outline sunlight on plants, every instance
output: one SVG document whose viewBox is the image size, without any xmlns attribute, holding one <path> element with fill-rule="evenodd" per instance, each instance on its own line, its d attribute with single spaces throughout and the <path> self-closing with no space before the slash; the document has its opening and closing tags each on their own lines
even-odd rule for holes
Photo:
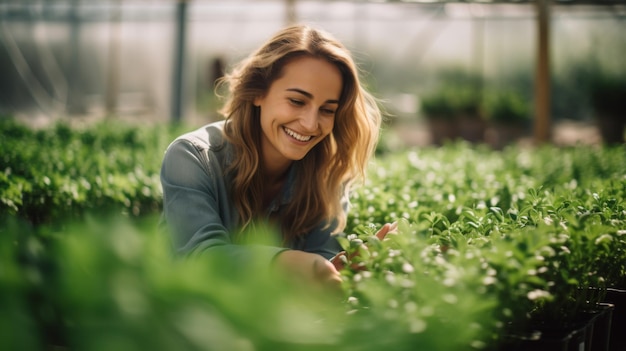
<svg viewBox="0 0 626 351">
<path fill-rule="evenodd" d="M 346 231 L 337 238 L 348 253 L 340 297 L 298 284 L 269 269 L 263 269 L 254 256 L 232 261 L 218 255 L 175 258 L 159 220 L 161 197 L 157 169 L 168 140 L 180 131 L 162 127 L 135 129 L 105 124 L 79 131 L 61 126 L 39 132 L 6 122 L 1 152 L 4 168 L 0 172 L 0 207 L 3 213 L 0 228 L 0 341 L 9 349 L 32 350 L 55 346 L 81 350 L 325 350 L 332 348 L 351 350 L 497 350 L 513 334 L 528 331 L 533 324 L 572 323 L 579 311 L 587 311 L 603 299 L 607 287 L 626 287 L 626 164 L 622 147 L 507 147 L 500 151 L 460 142 L 437 148 L 410 149 L 380 155 L 371 162 L 367 180 L 353 192 Z M 269 227 L 258 226 L 245 244 L 274 244 Z M 381 241 L 373 235 L 382 224 L 397 221 L 398 232 Z M 36 143 L 51 145 L 42 150 Z"/>
</svg>

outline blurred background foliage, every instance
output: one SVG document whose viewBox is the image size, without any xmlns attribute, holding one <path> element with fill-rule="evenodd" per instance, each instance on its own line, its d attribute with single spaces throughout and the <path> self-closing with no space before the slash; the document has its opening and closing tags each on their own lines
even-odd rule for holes
<svg viewBox="0 0 626 351">
<path fill-rule="evenodd" d="M 333 33 L 351 49 L 362 66 L 366 83 L 384 103 L 390 120 L 425 120 L 421 100 L 444 86 L 454 85 L 470 77 L 480 89 L 515 91 L 525 102 L 530 125 L 532 123 L 534 74 L 537 42 L 536 11 L 533 2 L 474 2 L 288 1 L 217 1 L 203 0 L 180 2 L 138 1 L 37 1 L 0 4 L 0 114 L 20 116 L 32 121 L 45 123 L 55 118 L 117 116 L 145 121 L 171 120 L 176 100 L 182 104 L 182 120 L 196 125 L 216 119 L 215 111 L 219 103 L 214 94 L 213 82 L 227 69 L 290 20 L 317 25 Z M 613 77 L 619 86 L 624 86 L 626 71 L 622 58 L 626 48 L 623 26 L 626 5 L 618 0 L 601 2 L 588 1 L 554 2 L 550 10 L 551 116 L 553 120 L 594 121 L 593 97 L 598 74 Z M 180 90 L 175 81 L 178 67 L 182 67 Z M 181 4 L 185 5 L 184 18 L 180 13 Z"/>
<path fill-rule="evenodd" d="M 571 317 L 574 310 L 588 305 L 580 292 L 587 288 L 624 287 L 625 225 L 624 148 L 575 146 L 527 148 L 506 143 L 528 132 L 533 122 L 536 16 L 533 2 L 499 3 L 332 1 L 32 1 L 0 4 L 0 340 L 6 349 L 151 350 L 326 350 L 331 344 L 347 350 L 414 349 L 496 349 L 509 326 L 526 323 L 529 312 L 552 321 Z M 386 123 L 366 184 L 355 193 L 344 246 L 357 251 L 365 240 L 371 249 L 362 262 L 370 273 L 346 270 L 343 303 L 258 270 L 253 261 L 224 264 L 221 257 L 176 260 L 158 226 L 161 200 L 158 172 L 164 149 L 179 133 L 216 119 L 215 78 L 286 23 L 288 18 L 310 23 L 332 32 L 352 50 L 362 67 L 364 81 L 385 106 Z M 602 111 L 613 123 L 623 118 L 626 39 L 622 32 L 626 12 L 623 1 L 553 2 L 551 26 L 551 119 L 596 124 Z M 382 243 L 370 238 L 377 225 L 399 219 L 402 234 Z M 492 122 L 503 116 L 506 121 L 519 116 L 522 128 L 502 137 Z M 438 114 L 454 122 L 455 129 L 424 135 Z M 181 93 L 185 113 L 179 123 L 171 123 L 176 92 Z M 186 5 L 184 45 L 180 49 L 180 7 Z M 178 59 L 183 66 L 181 90 L 174 87 Z M 409 148 L 404 144 L 434 143 L 443 147 Z"/>
</svg>

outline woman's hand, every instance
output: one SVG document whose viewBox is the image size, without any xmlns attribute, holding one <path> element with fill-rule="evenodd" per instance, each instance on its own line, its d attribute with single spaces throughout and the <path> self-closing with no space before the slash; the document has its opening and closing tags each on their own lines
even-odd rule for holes
<svg viewBox="0 0 626 351">
<path fill-rule="evenodd" d="M 396 221 L 392 223 L 387 223 L 381 227 L 375 235 L 378 239 L 382 241 L 388 234 L 397 234 L 397 229 L 398 225 Z M 345 260 L 347 259 L 345 250 L 340 252 L 329 261 L 333 264 L 337 271 L 340 271 L 345 268 Z M 351 256 L 350 259 L 351 259 L 355 256 Z"/>
<path fill-rule="evenodd" d="M 376 233 L 376 237 L 380 240 L 382 241 L 387 235 L 388 234 L 392 233 L 393 234 L 397 234 L 398 223 L 396 222 L 392 222 L 394 223 L 387 223 Z"/>
<path fill-rule="evenodd" d="M 330 291 L 337 292 L 341 292 L 341 275 L 333 264 L 320 255 L 297 250 L 286 250 L 277 255 L 275 259 L 275 265 L 289 276 L 294 278 L 294 280 L 299 280 Z"/>
<path fill-rule="evenodd" d="M 342 256 L 346 257 L 346 252 L 342 251 L 329 261 L 319 255 L 297 250 L 286 250 L 277 255 L 274 262 L 277 268 L 295 280 L 302 281 L 321 288 L 335 292 L 340 292 L 342 280 L 341 275 L 339 271 L 344 268 L 344 260 Z M 389 233 L 397 233 L 397 222 L 384 224 L 375 235 L 379 240 L 383 240 Z"/>
</svg>

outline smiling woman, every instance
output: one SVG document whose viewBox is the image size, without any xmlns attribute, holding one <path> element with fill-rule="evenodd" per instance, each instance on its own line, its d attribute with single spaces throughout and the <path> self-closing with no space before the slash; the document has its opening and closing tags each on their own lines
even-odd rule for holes
<svg viewBox="0 0 626 351">
<path fill-rule="evenodd" d="M 262 132 L 261 145 L 263 162 L 265 166 L 266 180 L 281 179 L 293 161 L 300 160 L 316 145 L 330 134 L 333 128 L 335 113 L 341 92 L 342 82 L 341 74 L 338 68 L 324 59 L 305 57 L 294 59 L 284 66 L 282 76 L 274 82 L 265 96 L 255 99 L 254 105 L 259 108 Z"/>
<path fill-rule="evenodd" d="M 354 61 L 346 48 L 327 33 L 307 26 L 299 25 L 285 28 L 227 74 L 220 83 L 230 88 L 222 113 L 225 119 L 179 137 L 170 145 L 164 157 L 161 174 L 164 197 L 164 218 L 172 235 L 174 246 L 180 254 L 202 254 L 221 253 L 233 260 L 253 255 L 265 257 L 266 262 L 317 285 L 338 288 L 340 281 L 340 248 L 334 236 L 345 228 L 350 185 L 356 180 L 364 177 L 367 163 L 374 149 L 380 125 L 380 112 L 374 98 L 362 88 Z M 248 233 L 260 223 L 276 227 L 276 245 L 244 245 Z M 393 227 L 386 224 L 377 235 L 382 239 Z"/>
</svg>

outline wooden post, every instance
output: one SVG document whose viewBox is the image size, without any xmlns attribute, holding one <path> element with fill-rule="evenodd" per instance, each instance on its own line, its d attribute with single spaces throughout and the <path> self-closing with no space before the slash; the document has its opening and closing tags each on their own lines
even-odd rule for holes
<svg viewBox="0 0 626 351">
<path fill-rule="evenodd" d="M 121 25 L 122 0 L 116 0 L 112 5 L 110 22 L 109 23 L 109 30 L 110 36 L 109 40 L 108 69 L 105 102 L 107 117 L 110 117 L 117 113 L 117 107 L 120 81 L 119 76 L 120 63 L 119 60 L 120 55 Z"/>
<path fill-rule="evenodd" d="M 83 87 L 81 76 L 81 53 L 80 46 L 82 20 L 80 16 L 80 12 L 81 0 L 72 0 L 69 14 L 70 18 L 70 35 L 69 42 L 70 68 L 68 82 L 69 89 L 68 100 L 68 105 L 67 109 L 69 114 L 74 115 L 84 115 L 87 109 L 85 105 Z"/>
<path fill-rule="evenodd" d="M 550 112 L 550 57 L 549 53 L 550 21 L 550 0 L 535 0 L 537 13 L 537 49 L 535 83 L 535 91 L 534 140 L 536 144 L 541 144 L 549 141 L 551 137 Z"/>
<path fill-rule="evenodd" d="M 173 122 L 179 122 L 182 120 L 184 113 L 184 71 L 185 73 L 184 67 L 186 44 L 185 46 L 186 37 L 187 4 L 189 0 L 178 0 L 176 6 L 176 28 L 173 71 L 171 118 Z"/>
<path fill-rule="evenodd" d="M 297 21 L 296 8 L 296 0 L 285 0 L 285 10 L 286 8 L 285 19 L 286 25 L 288 25 L 295 24 Z"/>
</svg>

